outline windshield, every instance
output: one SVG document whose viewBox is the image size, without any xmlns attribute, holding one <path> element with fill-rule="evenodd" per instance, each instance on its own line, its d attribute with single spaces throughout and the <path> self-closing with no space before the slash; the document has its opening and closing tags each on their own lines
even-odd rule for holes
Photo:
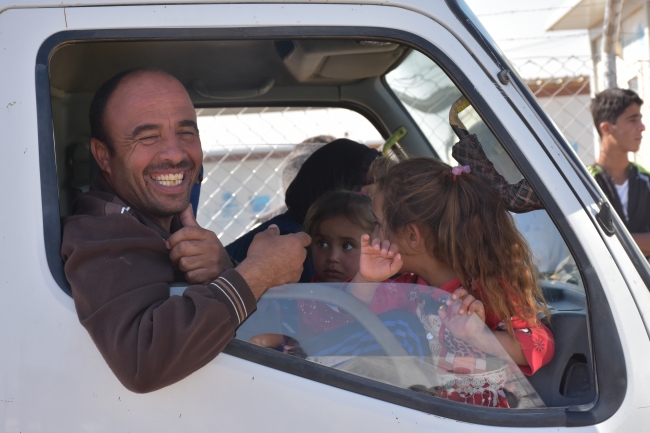
<svg viewBox="0 0 650 433">
<path fill-rule="evenodd" d="M 449 110 L 462 94 L 438 64 L 422 53 L 414 49 L 399 66 L 385 76 L 387 85 L 395 94 L 418 125 L 441 160 L 453 166 L 455 162 L 452 156 L 452 146 L 459 140 L 449 125 Z M 476 134 L 480 139 L 484 151 L 499 173 L 512 183 L 516 183 L 523 178 L 520 172 L 499 142 L 472 106 L 470 105 L 458 115 L 470 133 Z"/>
<path fill-rule="evenodd" d="M 269 290 L 258 303 L 258 310 L 238 329 L 236 338 L 311 361 L 318 364 L 417 392 L 463 403 L 498 408 L 541 408 L 545 406 L 531 385 L 497 340 L 493 333 L 477 315 L 458 315 L 459 301 L 451 302 L 448 291 L 426 286 L 392 282 L 388 283 L 365 283 L 373 290 L 386 292 L 387 306 L 382 313 L 376 314 L 361 301 L 347 293 L 350 283 L 326 283 L 292 284 Z"/>
</svg>

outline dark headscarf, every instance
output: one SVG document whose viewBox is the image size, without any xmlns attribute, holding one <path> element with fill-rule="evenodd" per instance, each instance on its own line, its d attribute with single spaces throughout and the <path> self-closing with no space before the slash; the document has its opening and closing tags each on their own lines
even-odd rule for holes
<svg viewBox="0 0 650 433">
<path fill-rule="evenodd" d="M 287 190 L 285 201 L 290 215 L 296 222 L 303 224 L 308 210 L 312 204 L 326 192 L 341 189 L 357 191 L 367 183 L 367 173 L 372 162 L 382 154 L 378 151 L 348 139 L 338 139 L 320 148 L 309 157 L 302 166 Z"/>
</svg>

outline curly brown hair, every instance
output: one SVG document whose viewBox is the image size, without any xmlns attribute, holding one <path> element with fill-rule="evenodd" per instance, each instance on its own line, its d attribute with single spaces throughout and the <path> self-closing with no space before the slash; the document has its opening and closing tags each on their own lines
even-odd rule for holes
<svg viewBox="0 0 650 433">
<path fill-rule="evenodd" d="M 548 309 L 540 287 L 536 284 L 536 274 L 529 246 L 516 227 L 514 221 L 497 192 L 486 183 L 470 173 L 454 176 L 450 166 L 438 160 L 420 157 L 410 159 L 396 163 L 383 159 L 376 161 L 371 168 L 370 175 L 377 185 L 377 193 L 382 195 L 384 220 L 381 225 L 386 233 L 398 235 L 409 224 L 415 224 L 422 232 L 429 254 L 438 261 L 454 270 L 467 290 L 484 303 L 485 308 L 504 321 L 510 333 L 513 332 L 511 318 L 516 315 L 533 326 L 539 324 L 538 313 L 548 314 Z"/>
</svg>

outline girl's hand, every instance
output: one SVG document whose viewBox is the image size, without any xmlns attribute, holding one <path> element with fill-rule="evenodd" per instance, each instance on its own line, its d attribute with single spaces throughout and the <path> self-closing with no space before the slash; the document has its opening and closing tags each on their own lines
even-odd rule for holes
<svg viewBox="0 0 650 433">
<path fill-rule="evenodd" d="M 361 238 L 361 245 L 360 266 L 359 271 L 351 282 L 380 282 L 389 278 L 400 270 L 403 264 L 401 256 L 398 252 L 398 246 L 387 240 L 382 240 L 378 237 L 374 237 L 371 242 L 369 234 L 364 234 Z"/>
<path fill-rule="evenodd" d="M 464 289 L 457 289 L 452 295 L 452 300 L 456 294 L 456 301 L 449 300 L 446 310 L 439 310 L 439 315 L 443 323 L 451 333 L 455 337 L 475 346 L 480 347 L 480 340 L 484 333 L 488 330 L 485 324 L 485 312 L 482 302 L 477 300 Z"/>
<path fill-rule="evenodd" d="M 447 302 L 448 305 L 451 305 L 451 301 L 455 301 L 460 299 L 462 302 L 458 310 L 458 314 L 461 315 L 465 314 L 470 315 L 475 313 L 484 323 L 486 319 L 484 306 L 482 302 L 478 300 L 465 289 L 462 286 L 453 292 L 450 298 Z"/>
</svg>

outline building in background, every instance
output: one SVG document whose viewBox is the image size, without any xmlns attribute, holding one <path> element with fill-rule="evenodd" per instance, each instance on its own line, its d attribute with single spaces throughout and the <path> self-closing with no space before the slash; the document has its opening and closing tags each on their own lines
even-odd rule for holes
<svg viewBox="0 0 650 433">
<path fill-rule="evenodd" d="M 576 152 L 585 165 L 591 165 L 595 160 L 596 156 L 594 143 L 597 133 L 593 125 L 592 117 L 589 109 L 592 95 L 592 85 L 593 75 L 591 58 L 587 56 L 570 56 L 566 57 L 532 57 L 510 60 L 514 67 L 535 96 L 543 109 L 552 119 Z"/>
<path fill-rule="evenodd" d="M 650 60 L 650 47 L 648 30 L 650 19 L 650 0 L 626 0 L 623 5 L 620 34 L 617 52 L 618 56 L 617 65 L 617 77 L 618 87 L 630 89 L 638 93 L 645 102 L 642 112 L 646 119 L 650 119 Z M 602 33 L 605 4 L 605 0 L 568 0 L 565 4 L 551 20 L 548 30 L 588 30 L 591 50 L 591 74 L 592 78 L 591 95 L 605 89 L 601 78 L 603 64 L 601 59 Z M 635 161 L 646 167 L 650 167 L 650 135 L 646 133 L 639 152 L 630 155 L 630 159 Z M 597 155 L 599 148 L 598 136 L 592 126 L 594 139 L 594 154 Z"/>
</svg>

